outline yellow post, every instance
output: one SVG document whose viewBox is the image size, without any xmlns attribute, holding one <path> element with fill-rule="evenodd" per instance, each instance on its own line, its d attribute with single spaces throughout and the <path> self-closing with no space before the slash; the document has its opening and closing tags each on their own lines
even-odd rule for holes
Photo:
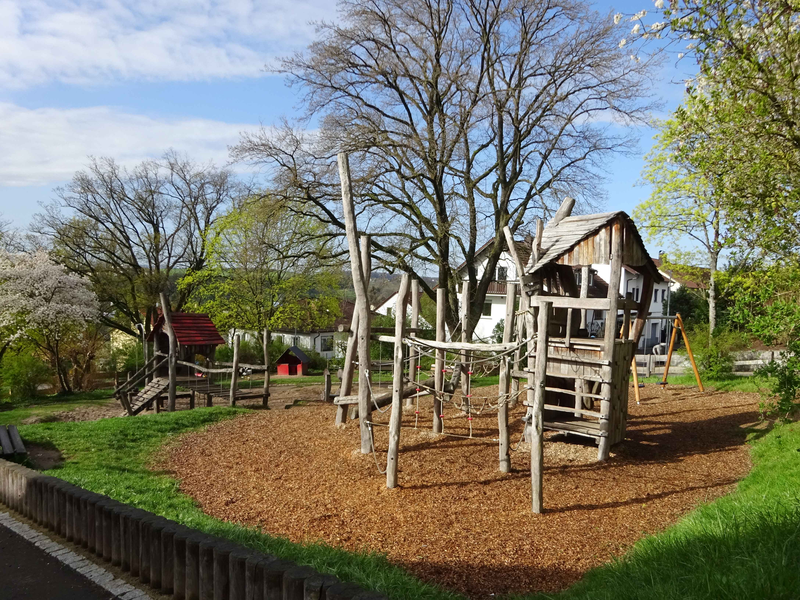
<svg viewBox="0 0 800 600">
<path fill-rule="evenodd" d="M 637 405 L 640 404 L 640 396 L 637 366 L 635 352 L 632 361 L 632 368 L 635 397 Z"/>
<path fill-rule="evenodd" d="M 691 349 L 688 338 L 686 334 L 680 314 L 676 314 L 676 321 L 680 322 L 681 331 L 683 338 L 684 342 L 686 345 L 687 351 L 698 385 L 700 391 L 703 392 L 704 390 L 699 373 L 698 369 L 695 362 Z"/>
<path fill-rule="evenodd" d="M 679 314 L 676 314 L 676 318 L 673 324 L 673 330 L 671 335 L 667 358 L 662 383 L 666 384 L 669 369 L 672 355 L 676 338 L 677 332 L 676 328 L 678 323 Z"/>
</svg>

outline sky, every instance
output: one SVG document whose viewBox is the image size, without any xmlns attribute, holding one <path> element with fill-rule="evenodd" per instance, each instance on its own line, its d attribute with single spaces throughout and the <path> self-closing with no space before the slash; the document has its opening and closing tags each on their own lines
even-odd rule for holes
<svg viewBox="0 0 800 600">
<path fill-rule="evenodd" d="M 268 72 L 275 59 L 304 49 L 314 38 L 313 20 L 336 20 L 335 2 L 325 0 L 0 0 L 0 214 L 18 228 L 25 228 L 43 204 L 54 198 L 54 189 L 68 182 L 75 172 L 85 167 L 90 156 L 111 157 L 127 167 L 174 149 L 202 162 L 229 163 L 228 147 L 238 142 L 240 134 L 297 114 L 298 92 L 287 87 L 282 77 Z M 641 126 L 639 148 L 633 157 L 618 157 L 608 164 L 606 209 L 632 211 L 635 205 L 647 197 L 647 188 L 636 185 L 655 131 Z M 652 89 L 664 102 L 657 116 L 663 117 L 680 103 L 686 74 L 667 61 Z M 652 8 L 652 0 L 600 0 L 594 5 L 598 11 L 631 13 Z"/>
</svg>

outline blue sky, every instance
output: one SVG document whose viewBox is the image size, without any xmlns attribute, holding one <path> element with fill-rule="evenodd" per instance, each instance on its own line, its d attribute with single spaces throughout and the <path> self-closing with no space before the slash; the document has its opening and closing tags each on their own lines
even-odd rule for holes
<svg viewBox="0 0 800 600">
<path fill-rule="evenodd" d="M 334 2 L 330 0 L 0 0 L 0 213 L 19 227 L 26 227 L 41 203 L 53 198 L 53 188 L 63 184 L 93 156 L 110 156 L 128 167 L 171 148 L 188 153 L 194 160 L 227 162 L 227 147 L 237 141 L 240 133 L 294 114 L 297 98 L 280 77 L 266 73 L 265 66 L 277 58 L 305 47 L 314 36 L 313 19 L 335 19 Z M 646 188 L 635 187 L 654 131 L 642 127 L 638 155 L 618 158 L 608 165 L 607 208 L 629 211 L 648 194 Z M 681 82 L 686 75 L 667 62 L 653 91 L 664 100 L 665 112 L 678 105 L 684 88 Z M 594 5 L 600 12 L 617 11 L 629 13 L 652 8 L 652 0 L 610 2 L 603 0 Z"/>
</svg>

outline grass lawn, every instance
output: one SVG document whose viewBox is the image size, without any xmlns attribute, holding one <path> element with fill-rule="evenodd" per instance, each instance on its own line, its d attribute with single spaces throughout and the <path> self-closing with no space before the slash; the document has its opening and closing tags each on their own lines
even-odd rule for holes
<svg viewBox="0 0 800 600">
<path fill-rule="evenodd" d="M 94 406 L 106 404 L 112 399 L 113 389 L 102 389 L 68 395 L 56 395 L 45 396 L 24 400 L 17 400 L 0 403 L 0 425 L 18 425 L 24 420 L 32 416 L 41 417 L 52 413 L 72 410 L 82 406 Z"/>
<path fill-rule="evenodd" d="M 398 567 L 392 565 L 382 556 L 368 553 L 354 554 L 322 545 L 301 546 L 236 525 L 222 522 L 205 515 L 191 499 L 179 493 L 177 482 L 163 473 L 148 470 L 149 461 L 162 445 L 179 434 L 200 428 L 248 411 L 244 409 L 214 407 L 130 418 L 118 418 L 89 422 L 44 423 L 20 427 L 20 433 L 27 442 L 58 448 L 67 461 L 48 473 L 90 490 L 103 494 L 212 534 L 226 537 L 249 547 L 317 568 L 321 572 L 335 574 L 347 581 L 355 581 L 366 588 L 390 592 L 391 598 L 453 599 L 457 596 L 421 582 Z"/>
<path fill-rule="evenodd" d="M 700 508 L 663 533 L 644 539 L 620 560 L 589 572 L 583 580 L 562 594 L 534 596 L 539 599 L 556 598 L 560 600 L 689 599 L 771 599 L 800 597 L 800 464 L 800 423 L 779 426 L 752 444 L 754 468 L 732 494 Z"/>
<path fill-rule="evenodd" d="M 800 472 L 800 423 L 778 426 L 770 432 L 754 431 L 752 437 L 753 470 L 731 495 L 701 507 L 664 532 L 641 541 L 622 559 L 589 572 L 582 581 L 561 594 L 524 596 L 530 599 L 626 599 L 797 598 L 800 587 Z M 68 461 L 50 474 L 213 534 L 224 536 L 256 549 L 310 565 L 319 570 L 388 594 L 390 598 L 452 599 L 458 596 L 421 582 L 380 556 L 368 553 L 354 554 L 321 545 L 300 546 L 233 524 L 224 523 L 203 514 L 188 497 L 179 494 L 177 483 L 165 474 L 149 471 L 147 466 L 154 453 L 174 436 L 246 412 L 242 409 L 210 408 L 176 413 L 78 423 L 45 423 L 21 427 L 22 436 L 28 441 L 58 448 Z"/>
<path fill-rule="evenodd" d="M 705 380 L 701 379 L 705 388 L 712 387 L 720 391 L 729 392 L 735 391 L 753 393 L 759 393 L 762 389 L 766 391 L 767 385 L 767 380 L 762 377 L 750 376 L 738 376 L 734 375 L 724 379 Z M 697 386 L 696 380 L 691 370 L 688 374 L 668 375 L 668 384 L 680 385 Z M 639 382 L 647 384 L 656 384 L 662 381 L 662 376 L 652 376 L 650 377 L 639 377 Z"/>
</svg>

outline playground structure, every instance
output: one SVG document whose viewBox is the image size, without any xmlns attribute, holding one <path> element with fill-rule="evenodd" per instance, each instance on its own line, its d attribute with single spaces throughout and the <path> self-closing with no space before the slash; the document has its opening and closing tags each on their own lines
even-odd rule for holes
<svg viewBox="0 0 800 600">
<path fill-rule="evenodd" d="M 502 472 L 510 472 L 508 409 L 524 393 L 531 453 L 532 510 L 542 512 L 543 433 L 545 429 L 591 438 L 598 444 L 598 461 L 607 459 L 612 445 L 624 439 L 627 424 L 629 381 L 634 354 L 647 316 L 654 283 L 663 281 L 630 217 L 622 211 L 571 217 L 574 201 L 568 197 L 545 227 L 539 219 L 528 263 L 521 264 L 510 229 L 503 230 L 520 278 L 518 310 L 516 304 L 517 285 L 508 284 L 505 327 L 502 344 L 471 343 L 464 334 L 469 291 L 465 282 L 462 294 L 462 341 L 445 341 L 445 289 L 437 289 L 436 341 L 422 340 L 414 335 L 419 313 L 419 288 L 405 273 L 397 297 L 395 315 L 405 315 L 411 297 L 411 330 L 407 331 L 404 318 L 397 318 L 394 336 L 375 336 L 379 341 L 395 343 L 392 393 L 378 396 L 372 393 L 369 364 L 370 321 L 368 290 L 370 263 L 369 237 L 362 235 L 359 247 L 347 154 L 338 155 L 345 221 L 357 304 L 348 342 L 335 424 L 343 424 L 347 405 L 357 405 L 361 434 L 361 453 L 374 453 L 371 411 L 391 404 L 386 475 L 388 488 L 396 487 L 401 417 L 404 399 L 416 400 L 425 395 L 433 395 L 432 432 L 443 434 L 443 402 L 450 402 L 460 380 L 462 395 L 460 407 L 468 420 L 476 404 L 469 380 L 476 362 L 493 360 L 500 363 L 499 395 L 487 407 L 498 412 L 499 467 Z M 610 265 L 607 297 L 588 298 L 588 269 L 593 263 Z M 619 297 L 621 269 L 628 268 L 642 274 L 644 283 L 640 301 Z M 604 311 L 605 325 L 602 338 L 591 338 L 586 330 L 586 310 Z M 435 357 L 434 376 L 423 381 L 418 374 L 421 353 Z M 356 354 L 359 368 L 359 395 L 350 396 Z M 576 281 L 576 269 L 582 272 L 580 287 Z M 445 381 L 445 372 L 454 373 L 449 383 Z"/>
<path fill-rule="evenodd" d="M 239 361 L 240 336 L 236 334 L 233 339 L 233 362 L 212 364 L 215 348 L 225 342 L 207 315 L 192 313 L 171 313 L 166 295 L 161 293 L 162 313 L 144 343 L 144 366 L 115 389 L 114 395 L 125 410 L 124 415 L 132 416 L 151 408 L 158 412 L 163 408 L 163 399 L 166 394 L 168 410 L 174 410 L 176 397 L 188 395 L 190 409 L 195 407 L 197 394 L 205 397 L 205 406 L 212 406 L 214 397 L 226 397 L 230 406 L 234 406 L 238 399 L 258 397 L 262 399 L 263 406 L 268 406 L 270 376 L 267 351 L 265 342 L 265 365 L 244 364 Z M 240 372 L 244 369 L 252 371 L 265 371 L 263 389 L 239 389 Z M 198 355 L 205 358 L 205 365 L 196 364 L 195 360 Z M 153 345 L 153 357 L 148 359 L 150 341 Z M 177 391 L 179 385 L 187 391 Z"/>
</svg>

